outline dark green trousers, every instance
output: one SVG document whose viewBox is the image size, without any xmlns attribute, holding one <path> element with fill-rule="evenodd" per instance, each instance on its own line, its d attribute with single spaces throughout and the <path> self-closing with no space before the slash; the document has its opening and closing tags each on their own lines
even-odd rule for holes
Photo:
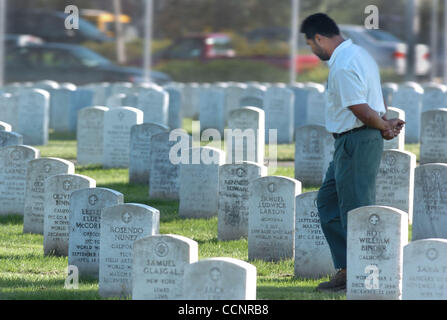
<svg viewBox="0 0 447 320">
<path fill-rule="evenodd" d="M 335 150 L 333 159 L 328 168 L 322 185 L 318 192 L 317 203 L 322 230 L 329 244 L 335 268 L 346 268 L 347 240 L 347 211 L 360 207 L 375 204 L 376 179 L 383 151 L 383 139 L 379 130 L 368 128 L 342 135 L 335 140 Z"/>
</svg>

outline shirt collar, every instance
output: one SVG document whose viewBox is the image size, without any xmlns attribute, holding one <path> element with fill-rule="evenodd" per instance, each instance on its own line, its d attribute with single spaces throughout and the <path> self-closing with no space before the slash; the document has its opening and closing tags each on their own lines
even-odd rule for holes
<svg viewBox="0 0 447 320">
<path fill-rule="evenodd" d="M 351 39 L 346 39 L 348 40 L 345 40 L 336 47 L 328 61 L 329 68 L 335 61 L 336 57 L 339 53 L 341 51 L 345 48 L 353 44 Z"/>
</svg>

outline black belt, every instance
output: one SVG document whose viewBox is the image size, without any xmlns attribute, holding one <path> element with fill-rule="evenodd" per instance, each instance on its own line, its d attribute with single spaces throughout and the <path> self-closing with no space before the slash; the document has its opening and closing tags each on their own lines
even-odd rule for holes
<svg viewBox="0 0 447 320">
<path fill-rule="evenodd" d="M 333 137 L 336 139 L 346 134 L 361 130 L 369 128 L 365 125 L 363 125 L 363 126 L 352 129 L 341 133 L 332 133 Z"/>
</svg>

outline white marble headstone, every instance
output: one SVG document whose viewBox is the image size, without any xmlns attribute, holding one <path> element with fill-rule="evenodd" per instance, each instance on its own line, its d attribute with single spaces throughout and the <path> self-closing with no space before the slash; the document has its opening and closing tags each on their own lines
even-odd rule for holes
<svg viewBox="0 0 447 320">
<path fill-rule="evenodd" d="M 183 286 L 183 300 L 256 300 L 256 267 L 246 262 L 232 258 L 222 258 L 218 257 L 199 260 L 200 261 L 185 266 Z"/>
<path fill-rule="evenodd" d="M 198 242 L 180 235 L 163 234 L 150 236 L 145 237 L 134 242 L 133 251 L 133 265 L 132 269 L 133 281 L 132 300 L 174 300 L 183 299 L 183 292 L 184 272 L 185 266 L 198 261 Z"/>
<path fill-rule="evenodd" d="M 22 135 L 15 132 L 1 131 L 0 132 L 0 148 L 3 147 L 18 145 L 22 145 L 23 143 L 23 137 Z"/>
<path fill-rule="evenodd" d="M 81 165 L 94 164 L 101 164 L 103 160 L 103 147 L 104 141 L 103 137 L 104 131 L 104 115 L 110 109 L 102 106 L 96 106 L 94 107 L 89 107 L 81 109 L 78 113 L 77 132 L 77 163 Z"/>
<path fill-rule="evenodd" d="M 334 139 L 332 135 L 326 131 L 325 127 L 316 125 L 306 125 L 296 129 L 295 148 L 295 178 L 307 186 L 320 186 L 331 160 L 334 148 Z"/>
<path fill-rule="evenodd" d="M 266 92 L 264 100 L 265 122 L 266 137 L 267 137 L 266 143 L 287 144 L 293 142 L 294 122 L 294 94 L 290 89 L 276 86 L 271 86 Z M 269 130 L 277 130 L 277 141 L 268 142 Z"/>
<path fill-rule="evenodd" d="M 265 142 L 265 133 L 264 129 L 265 125 L 265 114 L 263 110 L 255 107 L 245 107 L 243 108 L 235 109 L 230 112 L 228 119 L 228 128 L 225 132 L 226 163 L 236 163 L 242 161 L 250 161 L 255 162 L 261 165 L 264 165 Z"/>
<path fill-rule="evenodd" d="M 180 165 L 176 160 L 180 158 L 181 160 L 181 154 L 179 155 L 176 148 L 177 144 L 181 145 L 187 141 L 189 147 L 192 143 L 191 138 L 184 130 L 176 130 L 175 135 L 174 133 L 162 132 L 152 135 L 151 140 L 150 170 L 149 181 L 149 198 L 168 199 L 179 200 L 180 178 Z M 173 154 L 170 152 L 175 152 L 176 159 L 172 159 Z"/>
<path fill-rule="evenodd" d="M 402 289 L 402 276 L 403 248 L 408 242 L 408 214 L 396 208 L 381 206 L 364 206 L 348 212 L 347 240 L 347 300 L 396 300 L 401 299 Z"/>
<path fill-rule="evenodd" d="M 394 93 L 392 99 L 393 107 L 399 108 L 405 112 L 406 119 L 406 123 L 405 138 L 406 143 L 415 143 L 419 142 L 420 130 L 420 119 L 422 108 L 422 99 L 424 91 L 422 87 L 416 83 L 404 83 L 399 85 L 398 91 Z"/>
<path fill-rule="evenodd" d="M 129 165 L 129 182 L 131 183 L 148 185 L 149 181 L 150 168 L 151 164 L 151 137 L 155 134 L 163 132 L 168 132 L 169 128 L 163 125 L 149 122 L 146 122 L 141 124 L 137 124 L 131 127 L 130 138 Z"/>
<path fill-rule="evenodd" d="M 44 218 L 44 239 L 43 243 L 44 249 L 44 255 L 68 256 L 68 247 L 70 227 L 69 224 L 71 195 L 74 191 L 85 188 L 93 188 L 97 185 L 95 180 L 86 176 L 75 174 L 58 174 L 47 178 L 44 183 L 45 185 Z"/>
<path fill-rule="evenodd" d="M 213 129 L 217 130 L 222 137 L 224 133 L 225 119 L 224 111 L 225 105 L 225 94 L 224 90 L 220 89 L 212 88 L 202 89 L 200 96 L 199 111 L 200 128 L 202 132 L 207 129 Z"/>
<path fill-rule="evenodd" d="M 0 148 L 0 215 L 13 214 L 24 214 L 24 206 L 27 176 L 28 162 L 39 157 L 40 151 L 37 149 L 27 146 L 21 145 L 13 146 Z"/>
<path fill-rule="evenodd" d="M 28 162 L 24 208 L 24 221 L 23 232 L 28 233 L 43 234 L 44 228 L 45 189 L 45 181 L 48 177 L 59 174 L 74 174 L 74 164 L 69 161 L 57 158 L 39 158 Z"/>
<path fill-rule="evenodd" d="M 422 101 L 422 112 L 435 109 L 442 108 L 447 108 L 447 86 L 442 84 L 432 83 L 423 86 L 424 91 Z"/>
<path fill-rule="evenodd" d="M 412 235 L 412 241 L 421 239 L 434 238 L 447 238 L 447 164 L 427 164 L 416 167 L 415 173 L 413 218 Z"/>
<path fill-rule="evenodd" d="M 249 162 L 244 162 L 240 164 L 226 164 L 219 167 L 219 199 L 218 222 L 218 240 L 236 240 L 242 238 L 248 237 L 248 227 L 249 209 L 248 202 L 250 194 L 250 183 L 256 179 L 267 175 L 267 167 L 258 165 L 257 163 Z"/>
<path fill-rule="evenodd" d="M 133 246 L 134 242 L 144 237 L 159 233 L 159 226 L 160 212 L 156 209 L 143 204 L 127 203 L 104 208 L 101 214 L 100 249 L 99 257 L 100 261 L 99 272 L 99 294 L 103 297 L 129 297 L 132 293 L 132 276 L 133 254 Z"/>
<path fill-rule="evenodd" d="M 249 84 L 244 90 L 241 94 L 239 102 L 239 107 L 248 107 L 246 106 L 256 107 L 262 109 L 264 108 L 264 99 L 267 88 L 264 86 L 257 84 Z"/>
<path fill-rule="evenodd" d="M 447 108 L 440 108 L 422 112 L 421 117 L 421 130 L 420 153 L 420 164 L 433 163 L 447 163 Z"/>
<path fill-rule="evenodd" d="M 103 159 L 102 163 L 105 168 L 116 168 L 123 167 L 125 168 L 129 166 L 130 140 L 132 126 L 143 123 L 143 111 L 129 107 L 116 107 L 118 108 L 113 108 L 104 114 L 103 155 Z"/>
<path fill-rule="evenodd" d="M 303 193 L 296 196 L 295 207 L 296 214 L 295 219 L 295 249 L 294 272 L 295 277 L 302 278 L 311 278 L 316 279 L 328 275 L 334 274 L 335 271 L 329 246 L 321 228 L 319 213 L 316 203 L 317 191 Z"/>
<path fill-rule="evenodd" d="M 447 239 L 432 238 L 414 241 L 411 242 L 404 247 L 403 256 L 403 291 L 402 296 L 403 300 L 447 300 Z"/>
<path fill-rule="evenodd" d="M 403 211 L 407 212 L 409 220 L 409 224 L 412 224 L 413 218 L 413 200 L 414 178 L 414 171 L 416 167 L 416 156 L 410 152 L 390 149 L 392 150 L 384 150 L 382 156 L 378 174 L 376 178 L 376 204 L 378 205 L 394 207 Z"/>
<path fill-rule="evenodd" d="M 101 213 L 107 207 L 118 205 L 123 203 L 124 198 L 123 194 L 111 189 L 103 188 L 85 188 L 73 192 L 71 196 L 70 207 L 70 217 L 69 222 L 70 224 L 68 259 L 68 265 L 73 265 L 77 267 L 81 277 L 86 276 L 95 278 L 99 278 L 99 268 Z"/>
<path fill-rule="evenodd" d="M 18 94 L 17 103 L 17 124 L 15 127 L 15 131 L 23 136 L 23 143 L 27 145 L 45 145 L 48 143 L 49 133 L 49 104 L 50 96 L 48 92 L 38 89 L 24 89 Z"/>
<path fill-rule="evenodd" d="M 257 259 L 268 261 L 277 261 L 283 259 L 294 258 L 295 240 L 295 197 L 301 193 L 301 182 L 297 180 L 286 177 L 278 176 L 269 176 L 256 179 L 250 185 L 250 189 L 248 227 L 248 257 L 250 260 Z"/>
<path fill-rule="evenodd" d="M 211 147 L 196 147 L 188 149 L 189 155 L 189 160 L 187 164 L 183 163 L 180 166 L 179 212 L 179 216 L 187 218 L 207 218 L 218 215 L 218 197 L 219 175 L 219 166 L 224 164 L 225 152 Z"/>
<path fill-rule="evenodd" d="M 158 86 L 153 86 L 148 88 L 141 88 L 138 92 L 138 99 L 137 103 L 138 109 L 142 110 L 144 114 L 144 123 L 150 122 L 157 123 L 161 125 L 168 125 L 169 107 L 169 94 L 162 88 Z"/>
</svg>

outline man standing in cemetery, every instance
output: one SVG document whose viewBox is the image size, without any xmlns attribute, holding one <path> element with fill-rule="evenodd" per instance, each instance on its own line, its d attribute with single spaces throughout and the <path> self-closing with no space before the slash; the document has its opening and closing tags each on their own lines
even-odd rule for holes
<svg viewBox="0 0 447 320">
<path fill-rule="evenodd" d="M 387 120 L 385 116 L 386 108 L 382 94 L 379 70 L 375 61 L 364 49 L 352 43 L 351 39 L 344 39 L 340 34 L 339 28 L 333 20 L 325 14 L 319 13 L 308 16 L 302 23 L 300 32 L 305 34 L 307 43 L 319 58 L 328 63 L 329 73 L 327 84 L 327 101 L 325 117 L 326 129 L 335 137 L 335 152 L 325 176 L 324 181 L 318 193 L 317 202 L 322 229 L 328 242 L 335 268 L 340 270 L 327 282 L 319 283 L 317 291 L 334 292 L 346 290 L 347 220 L 347 212 L 358 207 L 375 204 L 375 182 L 381 159 L 383 148 L 383 139 L 391 139 L 399 134 L 405 122 L 398 119 Z"/>
</svg>

